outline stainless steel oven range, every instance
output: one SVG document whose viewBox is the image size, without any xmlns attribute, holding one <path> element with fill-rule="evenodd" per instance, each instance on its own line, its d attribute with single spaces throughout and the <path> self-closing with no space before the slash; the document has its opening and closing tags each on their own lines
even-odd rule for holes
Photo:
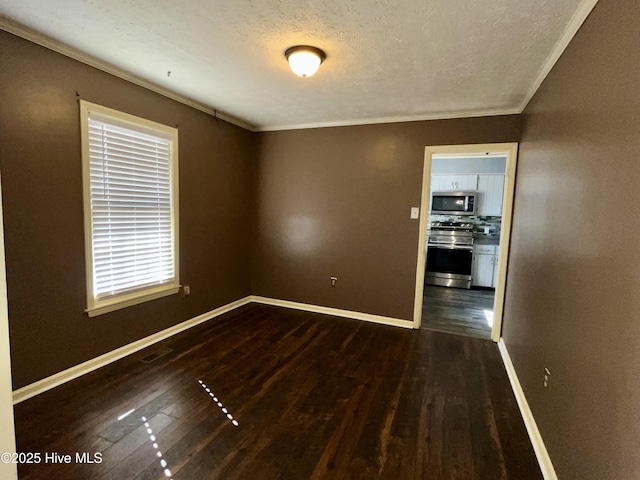
<svg viewBox="0 0 640 480">
<path fill-rule="evenodd" d="M 458 222 L 433 222 L 429 231 L 427 246 L 427 256 L 425 280 L 425 284 L 470 289 L 473 259 L 473 224 Z"/>
</svg>

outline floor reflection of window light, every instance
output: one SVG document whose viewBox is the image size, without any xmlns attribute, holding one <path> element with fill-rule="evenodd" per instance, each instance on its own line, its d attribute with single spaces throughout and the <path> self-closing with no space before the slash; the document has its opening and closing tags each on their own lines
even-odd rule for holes
<svg viewBox="0 0 640 480">
<path fill-rule="evenodd" d="M 491 310 L 484 310 L 484 314 L 486 319 L 486 321 L 489 327 L 493 327 L 494 316 L 494 312 Z"/>
<path fill-rule="evenodd" d="M 146 417 L 141 417 L 148 434 L 150 435 L 150 439 L 152 443 L 153 447 L 156 451 L 156 455 L 160 460 L 161 467 L 164 469 L 165 476 L 171 478 L 172 473 L 170 471 L 167 467 L 167 462 L 163 457 L 162 453 L 159 449 L 158 443 L 156 442 L 156 438 L 153 434 L 153 432 L 148 423 Z"/>
<path fill-rule="evenodd" d="M 117 419 L 119 421 L 123 420 L 125 418 L 135 411 L 135 409 L 131 409 L 131 410 L 119 416 Z"/>
<path fill-rule="evenodd" d="M 234 418 L 223 405 L 221 401 L 215 396 L 202 380 L 198 380 L 199 383 L 205 391 L 212 399 L 231 422 L 235 427 L 239 426 L 238 422 Z"/>
</svg>

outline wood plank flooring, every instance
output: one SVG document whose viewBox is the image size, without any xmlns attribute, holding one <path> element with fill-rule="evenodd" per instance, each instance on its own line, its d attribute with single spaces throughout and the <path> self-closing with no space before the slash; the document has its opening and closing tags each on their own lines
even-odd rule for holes
<svg viewBox="0 0 640 480">
<path fill-rule="evenodd" d="M 433 479 L 542 479 L 541 474 L 495 343 L 425 330 L 408 330 L 269 306 L 250 304 L 15 406 L 18 449 L 23 452 L 71 454 L 78 452 L 101 453 L 102 463 L 41 464 L 19 465 L 19 479 L 134 479 L 138 480 L 265 479 Z M 148 364 L 139 360 L 164 347 L 173 351 Z"/>
<path fill-rule="evenodd" d="M 487 314 L 493 315 L 493 305 L 495 293 L 493 290 L 472 289 L 470 290 L 429 285 L 425 285 L 423 297 L 422 322 L 422 328 L 443 332 L 458 334 L 480 338 L 491 339 L 491 328 L 487 318 Z"/>
</svg>

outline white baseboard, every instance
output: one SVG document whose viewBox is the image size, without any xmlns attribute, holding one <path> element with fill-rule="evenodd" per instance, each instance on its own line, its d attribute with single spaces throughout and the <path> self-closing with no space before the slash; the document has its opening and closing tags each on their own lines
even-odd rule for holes
<svg viewBox="0 0 640 480">
<path fill-rule="evenodd" d="M 99 356 L 75 366 L 13 391 L 13 401 L 14 405 L 99 368 L 154 344 L 183 331 L 228 312 L 243 305 L 250 303 L 250 297 L 245 297 L 234 302 L 228 304 L 146 337 Z"/>
<path fill-rule="evenodd" d="M 557 480 L 557 476 L 547 450 L 525 396 L 503 339 L 499 339 L 498 346 L 515 396 L 531 441 L 533 447 L 542 473 L 545 480 Z"/>
<path fill-rule="evenodd" d="M 294 309 L 335 316 L 348 318 L 398 327 L 413 329 L 414 325 L 413 321 L 364 313 L 314 305 L 270 298 L 258 296 L 251 296 L 250 301 L 257 303 Z"/>
<path fill-rule="evenodd" d="M 13 401 L 14 405 L 104 366 L 179 333 L 251 302 L 277 306 L 354 319 L 405 328 L 414 328 L 413 322 L 411 321 L 326 307 L 255 296 L 248 296 L 243 298 L 141 339 L 121 347 L 75 366 L 13 391 Z"/>
</svg>

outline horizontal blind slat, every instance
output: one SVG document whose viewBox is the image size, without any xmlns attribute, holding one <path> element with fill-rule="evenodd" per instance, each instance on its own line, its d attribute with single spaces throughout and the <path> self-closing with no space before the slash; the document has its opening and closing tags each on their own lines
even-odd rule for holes
<svg viewBox="0 0 640 480">
<path fill-rule="evenodd" d="M 151 134 L 144 133 L 140 131 L 129 128 L 117 127 L 107 122 L 90 122 L 89 127 L 89 133 L 97 134 L 105 138 L 113 137 L 144 144 L 166 144 L 171 142 L 171 139 L 163 133 L 160 136 Z"/>
<path fill-rule="evenodd" d="M 107 122 L 102 122 L 89 120 L 89 134 L 97 135 L 103 138 L 126 139 L 126 140 L 142 144 L 168 144 L 172 141 L 163 135 L 159 136 L 144 133 L 140 131 L 116 126 Z"/>
<path fill-rule="evenodd" d="M 155 157 L 159 156 L 168 158 L 170 150 L 170 146 L 168 143 L 164 144 L 144 143 L 134 141 L 126 139 L 113 138 L 109 136 L 101 136 L 96 133 L 91 133 L 89 137 L 89 145 L 92 150 L 101 151 L 106 148 L 119 150 L 123 152 L 139 154 L 142 159 L 148 156 Z"/>
<path fill-rule="evenodd" d="M 173 271 L 173 263 L 170 256 L 165 258 L 160 262 L 161 257 L 154 261 L 149 258 L 145 259 L 143 258 L 138 262 L 134 261 L 130 258 L 125 257 L 106 262 L 99 262 L 95 267 L 95 274 L 98 279 L 110 276 L 115 278 L 119 275 L 127 275 L 147 271 L 145 270 L 164 271 Z"/>
<path fill-rule="evenodd" d="M 134 162 L 143 166 L 149 167 L 162 166 L 166 167 L 169 163 L 169 151 L 151 150 L 145 150 L 139 149 L 139 151 L 109 144 L 99 144 L 95 142 L 89 144 L 90 157 L 96 161 L 101 160 L 108 161 L 121 159 L 121 161 L 130 163 Z"/>
<path fill-rule="evenodd" d="M 129 150 L 106 145 L 99 145 L 94 144 L 90 146 L 90 157 L 96 161 L 103 161 L 107 163 L 119 161 L 125 163 L 140 165 L 140 167 L 153 168 L 166 168 L 169 162 L 168 152 L 136 152 Z"/>
<path fill-rule="evenodd" d="M 104 285 L 109 285 L 108 289 L 111 290 L 119 286 L 126 285 L 130 285 L 138 282 L 142 283 L 146 283 L 150 281 L 157 281 L 161 282 L 172 277 L 171 270 L 168 269 L 164 271 L 155 269 L 150 270 L 142 270 L 137 272 L 131 271 L 120 270 L 117 275 L 107 275 L 98 278 L 98 283 Z"/>
<path fill-rule="evenodd" d="M 94 172 L 101 170 L 103 176 L 113 175 L 118 173 L 130 176 L 137 177 L 155 179 L 167 181 L 170 177 L 169 169 L 162 165 L 148 166 L 125 161 L 114 157 L 111 161 L 93 162 L 91 166 L 94 168 Z"/>
<path fill-rule="evenodd" d="M 146 195 L 141 192 L 140 193 L 132 192 L 130 194 L 124 193 L 113 192 L 109 193 L 97 193 L 94 205 L 99 205 L 103 203 L 108 204 L 112 204 L 125 202 L 129 200 L 133 201 L 135 205 L 140 204 L 155 205 L 159 208 L 170 206 L 170 196 L 161 194 L 153 195 Z"/>
<path fill-rule="evenodd" d="M 108 184 L 99 180 L 91 182 L 91 188 L 98 193 L 106 191 L 125 192 L 136 191 L 134 192 L 145 193 L 155 197 L 158 193 L 162 194 L 169 195 L 171 191 L 169 184 L 165 185 L 159 184 L 153 184 L 149 182 L 136 182 L 135 180 L 129 183 L 125 183 L 120 181 L 111 181 L 111 178 Z"/>
<path fill-rule="evenodd" d="M 96 298 L 106 298 L 111 296 L 118 295 L 141 290 L 148 288 L 159 286 L 167 284 L 171 284 L 174 280 L 173 278 L 155 280 L 152 276 L 151 278 L 146 277 L 144 278 L 138 279 L 137 283 L 131 281 L 114 284 L 105 284 L 102 289 L 102 292 Z"/>
<path fill-rule="evenodd" d="M 138 252 L 142 253 L 154 249 L 154 251 L 159 252 L 160 250 L 170 252 L 172 251 L 173 243 L 170 238 L 160 243 L 154 243 L 150 240 L 146 243 L 142 243 L 138 246 L 132 244 L 131 240 L 115 244 L 112 242 L 100 242 L 96 243 L 94 255 L 97 257 L 108 255 L 116 255 L 122 252 Z"/>
</svg>

